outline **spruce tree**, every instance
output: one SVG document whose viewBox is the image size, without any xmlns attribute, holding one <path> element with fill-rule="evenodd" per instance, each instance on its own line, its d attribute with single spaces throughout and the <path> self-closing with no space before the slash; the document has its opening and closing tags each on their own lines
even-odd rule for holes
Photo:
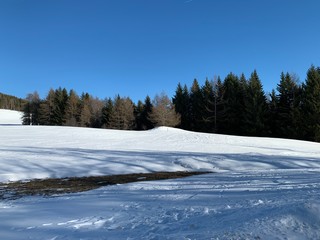
<svg viewBox="0 0 320 240">
<path fill-rule="evenodd" d="M 145 99 L 143 107 L 143 110 L 141 115 L 142 127 L 143 130 L 146 130 L 154 128 L 154 125 L 150 119 L 150 115 L 152 111 L 153 107 L 151 100 L 149 96 L 148 95 Z"/>
<path fill-rule="evenodd" d="M 303 87 L 302 107 L 303 117 L 304 126 L 303 127 L 304 133 L 304 138 L 307 140 L 320 142 L 320 69 L 313 66 L 311 66 L 307 73 L 307 78 Z"/>
<path fill-rule="evenodd" d="M 135 124 L 135 129 L 138 130 L 143 130 L 143 122 L 142 115 L 144 107 L 143 102 L 140 100 L 139 100 L 137 105 L 135 106 L 134 107 Z"/>
<path fill-rule="evenodd" d="M 110 126 L 110 122 L 111 116 L 113 109 L 113 102 L 111 98 L 109 98 L 105 100 L 105 104 L 102 110 L 102 127 L 107 128 Z"/>
<path fill-rule="evenodd" d="M 201 131 L 203 122 L 202 118 L 203 110 L 203 98 L 201 90 L 198 82 L 197 79 L 194 79 L 193 83 L 190 90 L 190 111 L 189 109 L 190 115 L 190 121 L 191 129 L 189 130 L 196 131 Z"/>
<path fill-rule="evenodd" d="M 55 124 L 54 117 L 54 109 L 55 105 L 54 101 L 55 97 L 55 91 L 51 88 L 48 93 L 45 100 L 41 102 L 39 111 L 40 113 L 40 124 L 43 125 L 53 125 Z"/>
<path fill-rule="evenodd" d="M 247 95 L 245 99 L 245 105 L 244 126 L 245 134 L 253 136 L 267 136 L 269 133 L 267 121 L 268 111 L 267 99 L 263 90 L 261 82 L 255 69 L 248 81 Z"/>
<path fill-rule="evenodd" d="M 276 115 L 278 129 L 277 130 L 277 136 L 287 138 L 294 138 L 295 136 L 294 117 L 295 99 L 298 89 L 297 83 L 293 81 L 289 73 L 284 74 L 282 71 L 280 78 L 280 82 L 277 87 L 278 94 L 277 97 L 277 117 Z"/>
<path fill-rule="evenodd" d="M 241 89 L 240 82 L 238 77 L 232 73 L 228 74 L 223 83 L 223 92 L 222 101 L 223 109 L 221 113 L 223 115 L 220 117 L 222 121 L 222 125 L 220 127 L 220 132 L 227 134 L 236 134 L 236 135 L 240 134 L 240 130 L 242 125 L 242 116 L 243 112 Z"/>
<path fill-rule="evenodd" d="M 188 88 L 185 84 L 183 88 L 180 83 L 179 83 L 175 92 L 175 94 L 172 100 L 173 103 L 175 107 L 175 111 L 181 116 L 181 122 L 179 126 L 178 127 L 182 129 L 189 130 L 190 130 L 190 98 Z"/>
<path fill-rule="evenodd" d="M 215 104 L 215 100 L 214 83 L 206 79 L 205 83 L 202 87 L 201 89 L 203 102 L 202 113 L 202 121 L 203 123 L 200 130 L 203 132 L 214 132 L 215 128 L 214 124 L 215 118 L 214 114 Z"/>
</svg>

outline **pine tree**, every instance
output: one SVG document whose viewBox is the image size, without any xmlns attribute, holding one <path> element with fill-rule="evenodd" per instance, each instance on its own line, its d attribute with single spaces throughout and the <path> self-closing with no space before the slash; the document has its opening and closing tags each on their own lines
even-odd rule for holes
<svg viewBox="0 0 320 240">
<path fill-rule="evenodd" d="M 105 104 L 102 110 L 102 127 L 107 128 L 110 126 L 110 122 L 111 116 L 113 109 L 113 102 L 111 98 L 109 98 L 105 100 Z"/>
<path fill-rule="evenodd" d="M 197 79 L 194 79 L 193 83 L 190 90 L 190 111 L 189 109 L 190 115 L 190 120 L 191 130 L 196 131 L 201 131 L 203 122 L 202 118 L 203 108 L 203 98 L 201 90 L 198 82 Z"/>
<path fill-rule="evenodd" d="M 215 100 L 214 83 L 209 81 L 210 80 L 206 79 L 205 83 L 202 87 L 201 90 L 203 102 L 202 113 L 202 121 L 203 123 L 200 130 L 203 132 L 214 132 L 215 130 L 214 122 L 215 120 L 214 112 L 215 106 Z"/>
<path fill-rule="evenodd" d="M 311 66 L 307 73 L 307 78 L 303 87 L 302 108 L 304 127 L 303 126 L 304 132 L 304 138 L 307 140 L 320 142 L 320 69 L 313 66 Z"/>
<path fill-rule="evenodd" d="M 221 119 L 222 117 L 222 124 L 220 127 L 220 132 L 228 134 L 235 134 L 239 135 L 241 132 L 241 128 L 243 124 L 243 116 L 242 118 L 243 110 L 243 98 L 241 90 L 240 82 L 238 77 L 232 73 L 228 74 L 223 83 L 223 90 L 222 103 L 223 107 L 222 114 Z"/>
<path fill-rule="evenodd" d="M 142 113 L 143 115 L 144 106 L 141 100 L 139 100 L 137 106 L 134 106 L 135 125 L 135 129 L 138 130 L 142 130 L 144 129 L 143 124 Z"/>
<path fill-rule="evenodd" d="M 277 136 L 287 138 L 294 138 L 295 135 L 294 118 L 295 99 L 298 89 L 297 83 L 293 81 L 289 73 L 284 74 L 282 71 L 280 78 L 280 82 L 277 87 L 278 94 L 277 97 L 277 117 L 276 115 L 278 129 L 277 130 Z"/>
<path fill-rule="evenodd" d="M 245 113 L 244 118 L 245 134 L 253 136 L 267 136 L 269 133 L 267 121 L 268 109 L 267 100 L 264 92 L 262 86 L 261 82 L 256 71 L 254 71 L 251 76 L 248 82 L 248 86 L 247 95 L 245 99 Z"/>
<path fill-rule="evenodd" d="M 154 125 L 150 119 L 150 115 L 152 111 L 153 107 L 151 100 L 149 96 L 148 95 L 145 99 L 143 106 L 143 110 L 141 114 L 142 128 L 144 130 L 146 130 L 154 128 Z"/>
<path fill-rule="evenodd" d="M 54 125 L 54 109 L 55 105 L 54 101 L 55 95 L 55 91 L 52 89 L 50 89 L 45 100 L 41 102 L 39 111 L 40 113 L 40 124 L 43 125 Z"/>
<path fill-rule="evenodd" d="M 267 119 L 267 124 L 270 131 L 270 136 L 273 137 L 279 137 L 278 132 L 278 127 L 277 125 L 279 120 L 278 119 L 278 99 L 276 93 L 277 92 L 273 89 L 269 97 L 270 98 L 268 102 L 268 111 L 269 113 Z"/>
<path fill-rule="evenodd" d="M 61 87 L 56 90 L 55 91 L 54 101 L 53 116 L 53 125 L 61 126 L 64 125 L 64 124 L 66 120 L 65 111 L 68 99 L 68 94 L 66 89 L 64 88 L 63 90 Z"/>
<path fill-rule="evenodd" d="M 181 116 L 181 122 L 179 126 L 178 127 L 186 130 L 190 130 L 190 98 L 188 89 L 186 85 L 185 84 L 183 88 L 180 83 L 179 83 L 175 92 L 175 96 L 173 97 L 172 101 L 175 107 L 175 111 Z"/>
</svg>

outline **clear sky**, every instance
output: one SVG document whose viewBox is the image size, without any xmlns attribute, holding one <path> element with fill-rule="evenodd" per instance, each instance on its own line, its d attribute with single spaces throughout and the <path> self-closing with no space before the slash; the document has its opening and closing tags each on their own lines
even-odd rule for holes
<svg viewBox="0 0 320 240">
<path fill-rule="evenodd" d="M 212 79 L 216 75 L 220 75 L 222 79 L 230 72 L 237 74 L 243 73 L 248 77 L 255 68 L 262 81 L 265 91 L 269 92 L 278 84 L 281 71 L 298 74 L 302 83 L 305 79 L 307 70 L 311 65 L 320 66 L 320 0 L 315 0 L 0 0 L 0 92 L 25 97 L 27 93 L 37 90 L 43 99 L 51 88 L 64 87 L 75 90 L 80 94 L 85 91 L 100 98 L 113 97 L 117 94 L 131 97 L 134 101 L 143 100 L 148 94 L 152 99 L 155 94 L 164 91 L 172 98 L 178 82 L 190 86 L 195 77 L 202 85 L 206 78 Z"/>
</svg>

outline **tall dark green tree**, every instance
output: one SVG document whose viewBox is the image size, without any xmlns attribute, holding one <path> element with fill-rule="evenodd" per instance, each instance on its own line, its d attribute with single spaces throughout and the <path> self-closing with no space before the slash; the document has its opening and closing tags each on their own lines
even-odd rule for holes
<svg viewBox="0 0 320 240">
<path fill-rule="evenodd" d="M 55 91 L 52 89 L 50 89 L 47 95 L 45 100 L 41 102 L 39 111 L 40 113 L 40 124 L 43 125 L 54 125 L 55 123 L 54 115 L 55 101 L 54 103 L 55 95 Z"/>
<path fill-rule="evenodd" d="M 277 122 L 277 131 L 276 136 L 280 137 L 289 138 L 294 138 L 295 136 L 294 116 L 295 112 L 295 99 L 298 92 L 298 86 L 296 82 L 294 82 L 289 73 L 284 74 L 282 71 L 280 78 L 280 82 L 277 87 L 278 94 L 277 97 L 277 114 L 276 118 Z"/>
<path fill-rule="evenodd" d="M 268 136 L 269 132 L 267 121 L 268 111 L 267 99 L 263 90 L 261 82 L 255 69 L 251 75 L 248 82 L 247 94 L 245 100 L 245 113 L 244 118 L 245 134 L 252 136 Z"/>
<path fill-rule="evenodd" d="M 64 125 L 66 118 L 65 113 L 66 115 L 66 109 L 68 98 L 68 93 L 66 89 L 64 88 L 62 89 L 61 87 L 55 90 L 54 105 L 54 110 L 53 108 L 54 114 L 54 125 L 58 125 L 59 126 Z"/>
<path fill-rule="evenodd" d="M 303 85 L 302 104 L 302 108 L 304 127 L 303 126 L 304 132 L 304 138 L 307 140 L 320 142 L 320 67 L 311 66 L 307 73 L 307 79 Z"/>
<path fill-rule="evenodd" d="M 180 126 L 177 127 L 187 130 L 190 130 L 190 99 L 188 87 L 185 84 L 183 88 L 180 83 L 179 83 L 175 92 L 175 94 L 172 100 L 173 103 L 175 107 L 175 111 L 180 114 L 181 118 L 181 121 Z"/>
<path fill-rule="evenodd" d="M 113 110 L 113 102 L 111 98 L 109 98 L 105 100 L 105 104 L 102 110 L 102 127 L 107 128 L 110 124 L 111 115 Z"/>
<path fill-rule="evenodd" d="M 223 109 L 222 111 L 220 131 L 221 133 L 232 134 L 240 134 L 240 130 L 243 124 L 243 102 L 240 82 L 238 77 L 232 73 L 228 74 L 223 83 L 223 88 L 222 103 Z"/>
<path fill-rule="evenodd" d="M 152 111 L 153 107 L 153 105 L 149 96 L 146 96 L 143 107 L 143 110 L 141 115 L 142 125 L 143 130 L 146 130 L 154 128 L 154 125 L 150 119 L 150 115 Z"/>
<path fill-rule="evenodd" d="M 135 129 L 138 130 L 143 130 L 143 122 L 142 115 L 144 107 L 143 103 L 140 99 L 135 107 L 134 105 L 135 126 Z"/>
<path fill-rule="evenodd" d="M 214 112 L 216 102 L 215 101 L 214 83 L 213 82 L 206 79 L 205 83 L 202 87 L 201 89 L 203 102 L 202 113 L 202 121 L 203 123 L 200 130 L 203 132 L 214 132 L 215 130 L 215 125 L 214 127 L 215 119 Z"/>
<path fill-rule="evenodd" d="M 267 124 L 270 131 L 270 136 L 273 137 L 277 137 L 278 129 L 278 125 L 277 127 L 278 121 L 278 101 L 276 91 L 273 89 L 269 96 L 269 98 L 267 102 L 268 104 L 268 111 L 269 113 L 267 119 Z"/>
<path fill-rule="evenodd" d="M 203 110 L 203 97 L 200 86 L 196 78 L 194 80 L 190 90 L 190 111 L 189 109 L 190 115 L 190 130 L 195 131 L 201 131 L 203 122 L 202 116 Z"/>
</svg>

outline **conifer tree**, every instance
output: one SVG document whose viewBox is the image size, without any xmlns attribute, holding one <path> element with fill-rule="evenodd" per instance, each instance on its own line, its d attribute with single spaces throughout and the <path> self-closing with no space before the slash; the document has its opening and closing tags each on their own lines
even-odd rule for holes
<svg viewBox="0 0 320 240">
<path fill-rule="evenodd" d="M 180 83 L 179 83 L 175 92 L 175 96 L 173 97 L 172 101 L 175 107 L 175 111 L 181 116 L 181 122 L 179 126 L 178 127 L 186 130 L 190 130 L 190 98 L 188 88 L 185 84 L 183 88 Z"/>
<path fill-rule="evenodd" d="M 302 107 L 304 127 L 303 126 L 304 132 L 304 138 L 307 140 L 320 142 L 320 69 L 313 66 L 311 66 L 307 73 L 307 78 L 303 87 Z"/>
<path fill-rule="evenodd" d="M 63 90 L 61 87 L 55 90 L 53 112 L 53 116 L 52 123 L 53 125 L 62 126 L 65 122 L 66 121 L 65 117 L 65 109 L 67 104 L 68 98 L 68 94 L 66 89 L 64 88 Z"/>
<path fill-rule="evenodd" d="M 269 133 L 267 122 L 268 109 L 267 100 L 264 92 L 262 86 L 261 82 L 255 69 L 255 71 L 251 75 L 250 79 L 248 81 L 248 86 L 247 95 L 245 99 L 245 114 L 244 118 L 245 134 L 253 136 L 267 136 Z"/>
<path fill-rule="evenodd" d="M 142 129 L 145 130 L 151 129 L 154 128 L 154 125 L 150 119 L 150 115 L 152 111 L 153 106 L 151 102 L 151 100 L 149 96 L 148 95 L 145 99 L 143 107 L 143 110 L 141 115 L 142 125 Z"/>
<path fill-rule="evenodd" d="M 135 125 L 135 129 L 138 130 L 142 130 L 144 129 L 143 124 L 142 113 L 143 115 L 144 106 L 141 100 L 139 100 L 137 106 L 134 106 Z"/>
<path fill-rule="evenodd" d="M 43 125 L 54 125 L 55 121 L 54 120 L 54 109 L 55 105 L 54 101 L 55 95 L 55 91 L 51 88 L 48 93 L 45 100 L 41 102 L 39 111 L 40 113 L 40 124 Z"/>
<path fill-rule="evenodd" d="M 201 89 L 203 102 L 202 113 L 202 123 L 203 123 L 200 130 L 203 132 L 214 132 L 215 128 L 214 123 L 215 118 L 214 114 L 215 104 L 215 100 L 214 83 L 206 79 L 205 83 L 202 87 Z"/>
<path fill-rule="evenodd" d="M 277 117 L 276 115 L 278 129 L 277 130 L 277 136 L 287 138 L 294 138 L 295 135 L 294 118 L 295 99 L 298 89 L 297 83 L 293 81 L 289 73 L 284 74 L 282 71 L 280 78 L 280 82 L 277 87 L 278 94 L 277 97 Z"/>
<path fill-rule="evenodd" d="M 268 111 L 269 113 L 267 119 L 267 124 L 270 131 L 270 136 L 273 137 L 277 137 L 280 135 L 277 135 L 278 131 L 278 125 L 277 127 L 278 121 L 278 100 L 277 95 L 275 90 L 273 89 L 269 97 L 268 106 Z"/>
<path fill-rule="evenodd" d="M 190 115 L 190 120 L 191 130 L 196 131 L 201 131 L 203 122 L 202 118 L 203 108 L 203 98 L 201 90 L 198 82 L 197 79 L 194 79 L 193 83 L 190 90 L 190 111 L 189 109 Z"/>
<path fill-rule="evenodd" d="M 220 132 L 228 134 L 240 134 L 240 131 L 243 124 L 242 122 L 243 106 L 242 104 L 243 100 L 239 78 L 232 73 L 228 74 L 223 83 L 223 90 L 222 103 L 223 107 L 222 114 L 221 119 L 222 117 L 222 124 L 220 127 Z"/>
<path fill-rule="evenodd" d="M 105 104 L 102 110 L 102 127 L 104 128 L 108 128 L 110 126 L 110 122 L 111 116 L 113 109 L 113 102 L 111 98 L 109 98 L 105 100 Z"/>
</svg>

